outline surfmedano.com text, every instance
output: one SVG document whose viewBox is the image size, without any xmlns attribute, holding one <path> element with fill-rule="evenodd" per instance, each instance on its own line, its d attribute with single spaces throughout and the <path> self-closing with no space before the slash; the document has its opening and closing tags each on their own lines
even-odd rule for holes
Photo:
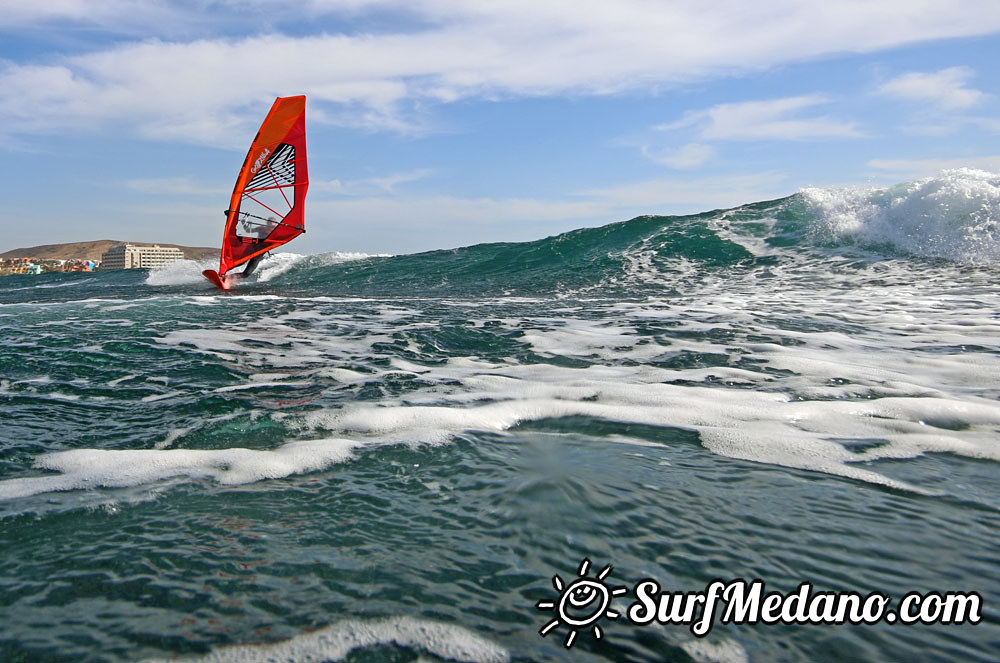
<svg viewBox="0 0 1000 663">
<path fill-rule="evenodd" d="M 879 622 L 910 624 L 977 624 L 981 621 L 982 597 L 978 592 L 910 592 L 903 596 L 896 609 L 891 609 L 892 597 L 875 591 L 865 595 L 855 592 L 813 591 L 812 583 L 802 582 L 793 593 L 765 592 L 765 583 L 759 579 L 749 582 L 742 579 L 713 581 L 701 592 L 664 592 L 655 580 L 645 578 L 634 586 L 635 602 L 628 607 L 627 615 L 631 622 L 641 625 L 653 623 L 687 625 L 696 637 L 708 636 L 715 623 L 731 624 L 873 624 Z"/>
</svg>

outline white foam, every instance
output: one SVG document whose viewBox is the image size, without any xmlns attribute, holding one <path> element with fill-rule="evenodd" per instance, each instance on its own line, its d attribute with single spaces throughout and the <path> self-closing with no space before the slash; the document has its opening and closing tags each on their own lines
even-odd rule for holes
<svg viewBox="0 0 1000 663">
<path fill-rule="evenodd" d="M 329 435 L 366 444 L 447 442 L 467 431 L 509 432 L 521 423 L 568 415 L 696 431 L 707 450 L 731 457 L 815 471 L 920 491 L 881 474 L 872 461 L 938 452 L 998 461 L 1000 450 L 995 441 L 1000 424 L 1000 320 L 995 317 L 1000 301 L 990 269 L 949 266 L 914 272 L 893 262 L 839 272 L 776 270 L 765 288 L 752 274 L 700 286 L 696 297 L 589 303 L 577 319 L 574 307 L 546 307 L 542 315 L 490 317 L 468 322 L 478 328 L 487 319 L 524 351 L 554 359 L 569 358 L 585 368 L 570 368 L 561 362 L 518 364 L 515 352 L 493 362 L 474 355 L 427 362 L 398 356 L 403 337 L 416 358 L 428 355 L 414 344 L 412 331 L 423 333 L 430 323 L 415 301 L 320 297 L 295 299 L 294 310 L 225 328 L 175 329 L 158 338 L 158 342 L 188 351 L 211 353 L 252 373 L 242 384 L 220 387 L 224 391 L 336 382 L 343 386 L 377 382 L 389 374 L 417 376 L 401 395 L 367 403 L 337 399 L 329 409 L 271 415 L 308 438 Z M 450 302 L 484 317 L 481 302 Z M 169 446 L 177 438 L 169 436 L 157 446 Z"/>
<path fill-rule="evenodd" d="M 217 648 L 205 655 L 178 659 L 150 659 L 145 663 L 163 663 L 180 660 L 190 663 L 312 663 L 341 661 L 353 650 L 382 645 L 393 645 L 420 650 L 446 660 L 474 663 L 507 663 L 511 657 L 505 648 L 460 626 L 402 616 L 383 619 L 343 621 L 310 633 L 304 633 L 283 641 L 264 644 L 227 646 Z"/>
<path fill-rule="evenodd" d="M 266 282 L 290 270 L 298 265 L 317 267 L 328 266 L 350 261 L 373 257 L 368 254 L 345 252 L 335 252 L 308 256 L 282 252 L 267 254 L 255 273 L 251 278 L 256 281 Z M 172 262 L 160 267 L 152 268 L 144 282 L 149 286 L 203 285 L 207 288 L 212 287 L 202 274 L 203 270 L 218 268 L 218 259 L 212 259 L 197 261 L 184 259 Z"/>
<path fill-rule="evenodd" d="M 853 241 L 866 245 L 888 244 L 911 255 L 942 258 L 961 262 L 987 264 L 1000 260 L 1000 175 L 978 170 L 960 169 L 945 171 L 938 176 L 886 189 L 858 188 L 836 189 L 806 189 L 800 192 L 818 215 L 816 229 L 822 238 Z"/>
<path fill-rule="evenodd" d="M 75 394 L 66 394 L 61 392 L 55 391 L 45 393 L 45 397 L 51 398 L 56 400 L 75 401 L 80 400 L 80 396 Z M 95 398 L 92 400 L 100 400 L 99 398 Z"/>
<path fill-rule="evenodd" d="M 146 396 L 140 399 L 142 403 L 143 402 L 149 403 L 167 399 L 183 395 L 183 392 L 177 391 L 168 392 Z"/>
<path fill-rule="evenodd" d="M 385 442 L 441 443 L 466 430 L 505 432 L 524 422 L 571 416 L 697 430 L 706 449 L 730 457 L 821 472 L 909 490 L 922 491 L 921 487 L 899 482 L 858 464 L 885 458 L 910 458 L 930 452 L 947 452 L 1000 462 L 1000 448 L 995 443 L 995 428 L 1000 425 L 1000 402 L 974 397 L 885 397 L 873 400 L 793 400 L 783 393 L 667 384 L 676 372 L 645 366 L 595 366 L 584 369 L 539 365 L 509 366 L 472 372 L 453 366 L 433 370 L 441 380 L 461 380 L 463 390 L 427 388 L 424 396 L 409 393 L 404 401 L 354 405 L 337 410 L 321 410 L 304 415 L 301 424 L 354 436 L 359 434 Z M 874 439 L 886 442 L 858 454 L 841 444 L 838 439 Z"/>
<path fill-rule="evenodd" d="M 297 264 L 303 261 L 307 257 L 302 255 L 291 253 L 279 253 L 267 255 L 258 268 L 256 278 L 260 281 L 268 281 L 273 278 L 288 271 Z"/>
<path fill-rule="evenodd" d="M 565 355 L 567 349 L 572 349 L 573 355 L 582 357 L 596 355 L 604 355 L 626 348 L 631 351 L 629 357 L 638 360 L 650 358 L 662 353 L 662 348 L 654 345 L 647 347 L 644 352 L 636 347 L 638 337 L 634 328 L 607 320 L 599 321 L 577 320 L 564 326 L 560 325 L 548 330 L 528 330 L 523 333 L 522 339 L 531 345 L 536 352 L 542 356 Z"/>
<path fill-rule="evenodd" d="M 328 328 L 337 327 L 351 328 L 359 324 L 355 316 L 326 315 L 311 318 L 320 332 L 306 331 L 284 324 L 288 320 L 306 320 L 298 315 L 283 315 L 276 318 L 262 318 L 239 329 L 210 328 L 182 329 L 169 332 L 155 340 L 159 343 L 172 346 L 193 346 L 202 352 L 230 361 L 236 361 L 238 356 L 242 364 L 275 368 L 326 367 L 332 358 L 369 357 L 375 354 L 371 349 L 374 344 L 393 340 L 387 331 L 392 324 L 377 317 L 372 319 L 365 334 L 333 335 L 326 333 Z M 252 344 L 245 344 L 247 340 L 266 343 L 276 349 L 263 349 Z M 379 333 L 379 328 L 386 328 L 387 334 Z M 336 369 L 330 368 L 329 374 L 335 373 Z"/>
<path fill-rule="evenodd" d="M 146 285 L 157 286 L 188 285 L 194 284 L 212 287 L 202 274 L 204 270 L 217 267 L 218 259 L 211 259 L 199 261 L 184 259 L 172 262 L 162 266 L 151 269 L 145 281 Z"/>
<path fill-rule="evenodd" d="M 416 306 L 391 308 L 383 303 L 367 313 L 331 314 L 321 300 L 302 300 L 295 312 L 240 330 L 186 330 L 170 333 L 162 342 L 191 344 L 256 366 L 288 369 L 291 378 L 322 376 L 357 385 L 400 370 L 420 376 L 420 386 L 403 397 L 303 415 L 298 425 L 371 441 L 443 443 L 468 430 L 507 431 L 525 421 L 575 415 L 695 430 L 709 451 L 743 459 L 818 471 L 909 489 L 861 463 L 939 451 L 996 460 L 994 437 L 1000 418 L 1000 405 L 989 395 L 1000 372 L 1000 352 L 964 352 L 947 348 L 983 347 L 999 349 L 1000 323 L 993 315 L 1000 303 L 988 274 L 943 271 L 940 280 L 918 278 L 896 265 L 876 265 L 870 273 L 853 269 L 817 284 L 814 264 L 803 279 L 794 269 L 776 273 L 766 289 L 751 276 L 700 286 L 697 299 L 590 304 L 587 318 L 561 317 L 491 318 L 537 355 L 595 362 L 587 369 L 484 361 L 476 356 L 453 358 L 442 364 L 420 365 L 374 345 L 426 325 Z M 247 337 L 265 341 L 279 338 L 293 347 L 281 353 L 263 353 L 240 342 Z M 877 438 L 881 442 L 858 454 L 837 440 Z M 668 327 L 670 332 L 649 334 L 641 326 Z M 299 326 L 282 324 L 294 317 Z"/>
<path fill-rule="evenodd" d="M 264 282 L 269 281 L 299 265 L 313 268 L 330 266 L 343 263 L 375 257 L 388 257 L 388 254 L 369 254 L 353 252 L 332 252 L 306 256 L 290 253 L 279 253 L 271 254 L 262 262 L 258 271 L 258 280 Z"/>
<path fill-rule="evenodd" d="M 726 638 L 720 639 L 706 639 L 690 640 L 682 643 L 681 648 L 697 663 L 749 663 L 749 657 L 745 648 L 737 642 Z"/>
<path fill-rule="evenodd" d="M 145 485 L 175 477 L 211 478 L 224 485 L 244 484 L 320 470 L 348 460 L 359 442 L 341 439 L 320 439 L 289 442 L 274 450 L 253 450 L 242 448 L 211 450 L 170 449 L 124 450 L 78 449 L 42 455 L 34 463 L 35 468 L 55 471 L 61 474 L 0 480 L 0 499 L 14 499 L 50 492 L 97 488 L 118 488 Z"/>
</svg>

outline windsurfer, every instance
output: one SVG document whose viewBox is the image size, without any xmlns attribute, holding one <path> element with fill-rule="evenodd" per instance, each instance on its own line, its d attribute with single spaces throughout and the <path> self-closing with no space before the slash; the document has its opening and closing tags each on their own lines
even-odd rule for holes
<svg viewBox="0 0 1000 663">
<path fill-rule="evenodd" d="M 258 227 L 256 230 L 258 238 L 253 241 L 257 242 L 267 238 L 274 229 L 278 227 L 279 223 L 275 217 L 271 216 L 267 218 L 266 224 L 253 224 Z M 264 253 L 247 261 L 245 269 L 239 274 L 239 278 L 248 278 L 255 270 L 264 257 Z"/>
<path fill-rule="evenodd" d="M 255 138 L 237 178 L 226 214 L 218 271 L 209 269 L 202 271 L 206 278 L 222 290 L 229 290 L 235 281 L 251 276 L 262 262 L 265 253 L 283 245 L 305 231 L 302 205 L 308 188 L 305 133 L 305 97 L 301 95 L 276 99 Z M 269 211 L 274 216 L 266 218 Z"/>
<path fill-rule="evenodd" d="M 269 216 L 264 223 L 252 220 L 248 217 L 241 220 L 240 223 L 244 232 L 244 236 L 249 236 L 254 237 L 259 240 L 267 238 L 271 233 L 279 224 L 278 220 L 273 216 Z"/>
</svg>

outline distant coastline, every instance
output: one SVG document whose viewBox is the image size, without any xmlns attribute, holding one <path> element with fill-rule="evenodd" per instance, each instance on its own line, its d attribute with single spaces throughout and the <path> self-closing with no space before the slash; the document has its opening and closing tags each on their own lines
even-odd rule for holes
<svg viewBox="0 0 1000 663">
<path fill-rule="evenodd" d="M 138 247 L 158 246 L 162 248 L 144 254 L 133 253 L 130 260 L 134 260 L 132 267 L 148 264 L 155 266 L 177 258 L 163 256 L 163 248 L 179 249 L 185 259 L 200 261 L 218 257 L 218 248 L 194 247 L 172 244 L 155 244 L 109 240 L 96 240 L 94 241 L 43 245 L 14 249 L 0 254 L 0 276 L 15 274 L 39 274 L 49 272 L 88 272 L 102 268 L 103 255 L 116 245 L 127 244 Z M 118 269 L 127 266 L 122 255 L 118 255 L 118 265 L 111 264 Z M 139 255 L 148 255 L 141 259 Z"/>
<path fill-rule="evenodd" d="M 75 260 L 99 262 L 104 252 L 118 244 L 128 243 L 136 245 L 152 245 L 152 242 L 130 242 L 115 240 L 97 240 L 91 241 L 41 245 L 15 249 L 0 253 L 0 259 L 9 260 L 23 258 L 31 258 L 42 261 L 61 260 L 75 261 Z M 197 247 L 157 242 L 162 247 L 176 247 L 184 253 L 186 259 L 198 261 L 211 258 L 217 258 L 219 254 L 219 248 Z"/>
</svg>

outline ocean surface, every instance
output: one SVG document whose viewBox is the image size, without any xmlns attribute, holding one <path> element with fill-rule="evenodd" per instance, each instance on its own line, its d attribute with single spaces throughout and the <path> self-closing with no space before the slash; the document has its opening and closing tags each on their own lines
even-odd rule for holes
<svg viewBox="0 0 1000 663">
<path fill-rule="evenodd" d="M 1000 642 L 1000 175 L 961 169 L 887 189 L 808 189 L 784 199 L 689 216 L 648 216 L 526 243 L 491 244 L 401 256 L 276 254 L 236 290 L 221 294 L 199 275 L 204 265 L 183 261 L 158 270 L 4 277 L 0 293 L 0 661 L 231 661 L 658 661 L 690 662 L 998 661 Z M 535 604 L 559 598 L 557 585 L 580 577 L 583 559 L 612 586 L 631 586 L 646 577 L 673 591 L 700 592 L 714 579 L 763 579 L 769 591 L 792 592 L 804 581 L 820 590 L 901 597 L 909 592 L 979 592 L 983 615 L 979 624 L 718 624 L 702 639 L 683 624 L 638 625 L 627 618 L 632 593 L 615 597 L 598 633 L 583 629 L 567 648 L 568 622 L 541 636 L 553 615 Z M 308 251 L 308 235 L 289 247 Z"/>
</svg>

